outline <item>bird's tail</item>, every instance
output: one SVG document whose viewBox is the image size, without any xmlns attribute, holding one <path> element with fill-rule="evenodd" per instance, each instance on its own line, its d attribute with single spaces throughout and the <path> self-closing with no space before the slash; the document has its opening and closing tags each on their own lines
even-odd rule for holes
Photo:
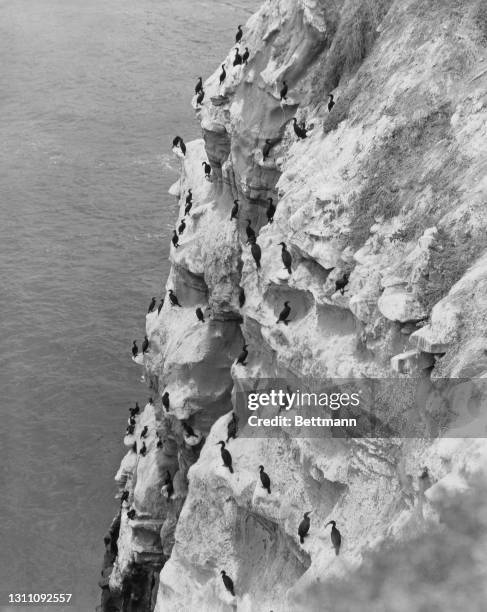
<svg viewBox="0 0 487 612">
<path fill-rule="evenodd" d="M 257 269 L 261 269 L 261 265 L 260 262 L 257 262 L 256 265 Z"/>
<path fill-rule="evenodd" d="M 233 468 L 230 464 L 229 469 L 230 473 L 232 473 L 233 475 L 234 471 Z"/>
<path fill-rule="evenodd" d="M 304 537 L 302 536 L 300 536 L 300 543 L 303 544 L 304 544 Z"/>
<path fill-rule="evenodd" d="M 267 490 L 268 490 L 268 494 L 271 494 L 271 490 L 270 485 Z"/>
<path fill-rule="evenodd" d="M 335 553 L 337 557 L 339 554 L 339 547 L 335 547 Z"/>
<path fill-rule="evenodd" d="M 232 588 L 230 591 L 232 596 L 235 597 L 234 589 Z"/>
<path fill-rule="evenodd" d="M 292 273 L 292 270 L 290 265 L 288 266 L 286 266 L 286 268 L 288 272 L 291 276 Z"/>
</svg>

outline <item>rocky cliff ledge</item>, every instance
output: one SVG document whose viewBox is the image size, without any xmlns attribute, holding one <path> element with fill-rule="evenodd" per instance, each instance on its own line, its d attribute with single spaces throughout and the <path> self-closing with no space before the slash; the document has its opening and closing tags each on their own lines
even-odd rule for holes
<svg viewBox="0 0 487 612">
<path fill-rule="evenodd" d="M 170 191 L 179 199 L 181 219 L 189 187 L 193 193 L 193 205 L 178 247 L 171 247 L 172 270 L 165 289 L 176 292 L 181 308 L 166 301 L 160 313 L 147 314 L 146 327 L 151 346 L 144 358 L 145 375 L 157 399 L 145 407 L 125 445 L 129 448 L 116 479 L 127 494 L 108 544 L 115 547 L 104 589 L 122 598 L 122 610 L 139 611 L 298 610 L 450 611 L 462 609 L 468 591 L 468 610 L 485 610 L 486 479 L 487 446 L 481 438 L 386 438 L 366 439 L 275 437 L 231 440 L 234 474 L 223 467 L 217 442 L 225 439 L 235 394 L 249 378 L 295 379 L 345 377 L 430 379 L 487 376 L 487 9 L 481 0 L 268 0 L 245 26 L 241 49 L 250 49 L 249 64 L 233 67 L 234 49 L 224 61 L 228 77 L 219 85 L 220 67 L 204 84 L 206 95 L 201 107 L 192 102 L 202 125 L 203 139 L 188 143 L 178 183 Z M 458 437 L 474 418 L 479 437 L 486 433 L 483 413 L 441 414 L 425 407 L 425 428 L 440 418 Z M 249 218 L 262 253 L 261 268 L 257 270 L 245 230 Z M 304 511 L 313 509 L 311 530 L 302 546 L 296 532 Z M 336 520 L 343 538 L 339 557 L 331 547 L 328 520 Z M 263 490 L 257 472 L 261 463 L 272 478 L 272 494 Z M 285 300 L 293 307 L 289 325 L 275 324 Z M 292 257 L 291 275 L 282 265 L 280 242 L 285 242 Z M 146 456 L 131 449 L 147 424 Z M 235 583 L 235 598 L 225 589 L 219 573 L 224 568 Z M 244 342 L 250 346 L 247 365 L 233 363 Z M 307 138 L 298 139 L 293 129 L 294 116 L 307 127 Z M 269 197 L 277 207 L 272 224 L 266 214 Z M 239 199 L 238 221 L 229 219 L 234 199 Z M 208 160 L 213 170 L 206 181 L 201 162 Z M 165 485 L 168 470 L 175 490 L 170 496 Z M 287 100 L 279 101 L 283 80 L 288 84 Z M 266 139 L 273 145 L 266 160 L 262 152 Z M 203 309 L 205 323 L 195 318 L 196 307 Z M 328 93 L 333 93 L 336 105 L 328 111 Z M 403 406 L 399 397 L 391 397 L 391 406 Z"/>
</svg>

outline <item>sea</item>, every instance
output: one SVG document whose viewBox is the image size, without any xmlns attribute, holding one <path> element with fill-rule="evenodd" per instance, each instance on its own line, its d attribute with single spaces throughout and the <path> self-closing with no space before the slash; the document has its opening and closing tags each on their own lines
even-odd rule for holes
<svg viewBox="0 0 487 612">
<path fill-rule="evenodd" d="M 187 141 L 202 135 L 190 104 L 197 77 L 210 75 L 233 44 L 237 24 L 244 23 L 261 2 L 257 0 L 0 0 L 0 466 L 0 611 L 24 609 L 7 603 L 9 593 L 73 593 L 72 604 L 49 609 L 89 612 L 99 603 L 98 581 L 103 553 L 103 537 L 118 509 L 113 478 L 124 452 L 122 441 L 130 406 L 146 401 L 149 393 L 130 355 L 132 339 L 143 340 L 146 309 L 152 296 L 160 297 L 167 276 L 169 243 L 177 212 L 175 199 L 166 193 L 177 177 L 178 164 L 171 152 L 172 139 L 177 133 Z M 41 605 L 24 610 L 48 610 Z"/>
</svg>

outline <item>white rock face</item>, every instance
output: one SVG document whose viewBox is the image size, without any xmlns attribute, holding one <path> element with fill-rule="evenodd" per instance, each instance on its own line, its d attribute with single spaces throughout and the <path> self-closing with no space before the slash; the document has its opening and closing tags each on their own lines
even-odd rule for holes
<svg viewBox="0 0 487 612">
<path fill-rule="evenodd" d="M 439 523 L 444 524 L 442 536 L 473 576 L 483 576 L 481 548 L 486 526 L 476 518 L 484 504 L 487 447 L 483 439 L 468 439 L 472 431 L 484 436 L 483 412 L 460 404 L 447 411 L 426 392 L 419 416 L 423 438 L 338 438 L 328 432 L 319 437 L 242 437 L 228 441 L 235 473 L 223 466 L 217 442 L 227 439 L 227 426 L 237 393 L 251 387 L 252 379 L 284 379 L 290 383 L 331 378 L 395 379 L 386 415 L 398 429 L 411 412 L 401 384 L 413 377 L 428 390 L 429 379 L 484 376 L 487 371 L 487 279 L 485 177 L 487 108 L 485 102 L 487 74 L 478 69 L 486 47 L 473 0 L 463 3 L 461 12 L 447 4 L 391 0 L 352 3 L 311 0 L 270 0 L 246 23 L 243 44 L 251 49 L 250 65 L 233 69 L 227 56 L 228 78 L 220 89 L 219 69 L 205 81 L 206 100 L 198 111 L 204 138 L 187 144 L 180 181 L 171 188 L 183 216 L 187 190 L 193 190 L 193 207 L 178 248 L 171 247 L 172 270 L 165 289 L 173 289 L 182 307 L 165 303 L 160 315 L 151 312 L 145 320 L 151 349 L 144 359 L 145 375 L 156 397 L 154 408 L 146 408 L 136 429 L 149 422 L 151 431 L 146 458 L 137 458 L 129 451 L 116 478 L 131 494 L 122 511 L 118 555 L 110 581 L 112 589 L 131 589 L 136 567 L 149 579 L 161 570 L 157 588 L 150 593 L 157 612 L 215 610 L 351 610 L 432 610 L 431 592 L 442 610 L 454 610 L 455 599 L 447 579 L 434 584 L 420 567 L 437 563 Z M 310 534 L 301 546 L 296 531 L 304 512 L 312 509 Z M 343 538 L 339 557 L 331 546 L 329 520 L 335 520 Z M 249 218 L 262 256 L 258 268 L 246 234 Z M 295 116 L 310 129 L 305 140 L 297 140 L 290 122 Z M 429 434 L 439 424 L 463 438 L 437 440 Z M 463 555 L 460 524 L 468 524 L 469 544 L 478 556 Z M 174 499 L 160 493 L 168 469 L 174 482 Z M 260 486 L 259 464 L 271 477 L 271 495 Z M 224 587 L 220 573 L 223 568 L 234 581 L 235 599 Z M 281 241 L 292 256 L 291 275 L 282 264 Z M 285 301 L 291 306 L 288 325 L 276 323 Z M 246 342 L 249 353 L 245 365 L 233 363 Z M 288 103 L 281 103 L 279 93 L 283 79 L 289 84 Z M 275 142 L 266 161 L 261 158 L 266 137 Z M 277 206 L 272 224 L 267 222 L 268 197 Z M 211 180 L 205 180 L 201 159 L 212 164 Z M 234 199 L 239 199 L 238 220 L 229 220 Z M 336 106 L 328 113 L 327 93 L 334 92 Z M 448 559 L 450 576 L 457 571 L 455 555 Z M 390 582 L 378 582 L 386 567 L 390 568 Z M 138 519 L 126 519 L 127 507 L 135 508 Z M 194 438 L 183 431 L 182 421 L 194 428 Z M 204 324 L 195 317 L 196 306 L 205 312 Z M 374 601 L 367 583 L 374 583 L 378 595 Z M 169 393 L 169 408 L 160 403 L 164 393 Z M 156 446 L 156 431 L 164 441 L 162 450 Z M 381 555 L 390 555 L 390 564 L 382 564 Z"/>
</svg>

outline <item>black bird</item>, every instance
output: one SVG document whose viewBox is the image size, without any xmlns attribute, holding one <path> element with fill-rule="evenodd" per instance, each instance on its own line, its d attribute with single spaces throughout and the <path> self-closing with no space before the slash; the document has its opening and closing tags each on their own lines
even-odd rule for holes
<svg viewBox="0 0 487 612">
<path fill-rule="evenodd" d="M 186 146 L 183 139 L 181 137 L 179 140 L 179 145 L 181 150 L 184 156 L 186 153 Z"/>
<path fill-rule="evenodd" d="M 208 180 L 210 179 L 211 169 L 212 171 L 210 164 L 204 161 L 202 164 L 204 166 L 204 170 L 207 181 Z"/>
<path fill-rule="evenodd" d="M 238 419 L 235 413 L 233 412 L 232 411 L 232 416 L 227 426 L 227 445 L 231 438 L 236 439 L 238 427 Z"/>
<path fill-rule="evenodd" d="M 162 399 L 161 397 L 162 404 L 166 410 L 167 411 L 169 411 L 170 404 L 169 399 L 169 394 L 167 391 L 162 395 Z"/>
<path fill-rule="evenodd" d="M 136 517 L 136 513 L 135 509 L 131 509 L 127 511 L 127 515 L 128 519 L 132 520 Z"/>
<path fill-rule="evenodd" d="M 140 412 L 140 408 L 137 401 L 135 404 L 135 406 L 133 410 L 134 415 L 139 414 Z"/>
<path fill-rule="evenodd" d="M 177 147 L 179 145 L 181 138 L 178 136 L 177 136 L 172 140 L 173 147 Z"/>
<path fill-rule="evenodd" d="M 187 437 L 197 437 L 193 429 L 190 425 L 185 422 L 182 422 L 182 426 Z"/>
<path fill-rule="evenodd" d="M 341 295 L 344 295 L 346 285 L 348 284 L 350 274 L 348 273 L 344 273 L 342 279 L 335 281 L 335 291 L 340 291 Z"/>
<path fill-rule="evenodd" d="M 186 204 L 184 211 L 184 216 L 189 215 L 191 209 L 193 204 L 192 204 L 191 200 L 190 202 Z"/>
<path fill-rule="evenodd" d="M 265 144 L 263 148 L 263 159 L 266 160 L 266 159 L 269 155 L 270 151 L 274 145 L 270 139 L 266 139 L 265 142 Z"/>
<path fill-rule="evenodd" d="M 238 44 L 241 40 L 243 35 L 242 26 L 240 25 L 238 25 L 238 27 L 235 39 L 236 44 Z"/>
<path fill-rule="evenodd" d="M 238 218 L 239 201 L 238 200 L 234 200 L 234 205 L 231 211 L 231 220 Z"/>
<path fill-rule="evenodd" d="M 269 494 L 271 494 L 270 481 L 270 479 L 268 475 L 264 470 L 264 466 L 260 465 L 259 467 L 260 473 L 260 477 L 263 488 L 267 490 Z"/>
<path fill-rule="evenodd" d="M 288 317 L 291 311 L 291 309 L 287 300 L 285 303 L 284 301 L 284 307 L 280 314 L 278 319 L 276 323 L 278 323 L 282 322 L 286 325 L 288 325 Z"/>
<path fill-rule="evenodd" d="M 135 426 L 136 420 L 135 422 L 135 418 L 132 414 L 129 418 L 129 425 L 131 426 Z"/>
<path fill-rule="evenodd" d="M 245 47 L 245 50 L 242 57 L 242 61 L 246 66 L 250 55 L 248 47 Z"/>
<path fill-rule="evenodd" d="M 135 425 L 131 424 L 127 427 L 126 431 L 126 435 L 133 435 L 135 427 Z"/>
<path fill-rule="evenodd" d="M 132 451 L 135 453 L 137 453 L 137 444 L 135 441 L 132 446 Z"/>
<path fill-rule="evenodd" d="M 147 436 L 148 430 L 148 426 L 144 426 L 144 427 L 140 435 L 140 438 L 145 438 Z"/>
<path fill-rule="evenodd" d="M 197 105 L 201 105 L 203 101 L 205 96 L 205 92 L 203 88 L 199 93 L 196 100 L 197 104 Z"/>
<path fill-rule="evenodd" d="M 178 234 L 181 235 L 182 235 L 186 227 L 186 224 L 184 218 L 183 218 L 178 228 Z"/>
<path fill-rule="evenodd" d="M 155 308 L 156 304 L 156 298 L 154 297 L 152 297 L 152 299 L 148 308 L 148 313 L 152 313 Z"/>
<path fill-rule="evenodd" d="M 152 397 L 151 397 L 149 398 L 148 399 L 148 404 L 152 406 L 154 405 L 154 403 Z"/>
<path fill-rule="evenodd" d="M 174 488 L 171 476 L 169 471 L 167 470 L 166 472 L 166 476 L 164 481 L 163 484 L 166 488 L 167 497 L 169 500 L 174 493 Z"/>
<path fill-rule="evenodd" d="M 234 589 L 234 585 L 232 579 L 228 576 L 224 570 L 221 570 L 222 579 L 225 587 L 227 591 L 229 591 L 233 597 L 235 596 Z"/>
<path fill-rule="evenodd" d="M 198 320 L 204 323 L 205 321 L 204 315 L 202 309 L 199 307 L 197 307 L 195 312 Z"/>
<path fill-rule="evenodd" d="M 179 245 L 179 238 L 176 230 L 173 230 L 173 233 L 172 242 L 175 248 L 177 248 Z"/>
<path fill-rule="evenodd" d="M 251 239 L 255 239 L 256 235 L 255 232 L 251 226 L 251 220 L 249 219 L 247 219 L 247 225 L 246 229 L 247 241 L 248 243 Z"/>
<path fill-rule="evenodd" d="M 239 52 L 238 48 L 236 48 L 235 51 L 235 57 L 233 62 L 233 66 L 241 65 L 242 63 L 242 57 Z"/>
<path fill-rule="evenodd" d="M 329 94 L 328 97 L 329 97 L 329 101 L 327 107 L 328 105 L 328 111 L 330 112 L 334 106 L 335 104 L 334 98 L 333 94 Z"/>
<path fill-rule="evenodd" d="M 129 492 L 128 490 L 124 490 L 122 494 L 120 500 L 122 505 L 125 501 L 127 501 L 129 496 Z"/>
<path fill-rule="evenodd" d="M 188 189 L 188 193 L 185 200 L 186 204 L 188 204 L 192 202 L 193 195 L 192 194 L 192 189 Z"/>
<path fill-rule="evenodd" d="M 172 305 L 175 306 L 181 307 L 181 305 L 179 302 L 177 297 L 174 293 L 172 289 L 170 289 L 169 292 L 169 298 Z"/>
<path fill-rule="evenodd" d="M 282 261 L 289 274 L 293 273 L 292 272 L 291 266 L 292 262 L 292 257 L 287 248 L 285 243 L 283 242 L 282 242 L 278 244 L 282 246 L 281 256 L 282 260 Z"/>
<path fill-rule="evenodd" d="M 230 452 L 225 448 L 225 442 L 223 441 L 219 441 L 216 445 L 220 444 L 221 446 L 221 455 L 223 462 L 224 466 L 228 468 L 231 474 L 232 472 L 233 474 L 232 459 Z"/>
<path fill-rule="evenodd" d="M 134 358 L 138 355 L 138 348 L 135 340 L 133 341 L 132 350 L 132 354 Z"/>
<path fill-rule="evenodd" d="M 281 101 L 287 99 L 288 87 L 286 81 L 283 81 L 283 85 L 280 91 L 280 97 Z"/>
<path fill-rule="evenodd" d="M 236 361 L 237 364 L 247 365 L 246 361 L 248 354 L 248 349 L 247 351 L 248 344 L 243 344 L 243 348 Z"/>
<path fill-rule="evenodd" d="M 147 449 L 144 441 L 140 450 L 140 455 L 145 456 L 147 451 Z"/>
<path fill-rule="evenodd" d="M 260 260 L 261 262 L 261 249 L 260 247 L 256 242 L 255 236 L 251 241 L 251 253 L 253 257 L 256 264 L 257 269 L 261 268 Z"/>
<path fill-rule="evenodd" d="M 164 304 L 164 299 L 163 297 L 160 301 L 158 308 L 158 315 L 160 315 L 160 313 Z"/>
<path fill-rule="evenodd" d="M 198 79 L 197 83 L 195 87 L 195 94 L 198 94 L 203 88 L 202 79 L 201 75 Z"/>
<path fill-rule="evenodd" d="M 147 335 L 145 335 L 144 340 L 142 346 L 142 352 L 145 353 L 148 351 L 150 343 L 148 339 Z"/>
<path fill-rule="evenodd" d="M 341 535 L 339 531 L 336 527 L 336 521 L 333 520 L 328 522 L 325 526 L 325 527 L 330 524 L 332 525 L 331 534 L 331 538 L 332 544 L 335 549 L 335 552 L 338 557 L 339 553 L 339 552 L 341 544 Z"/>
<path fill-rule="evenodd" d="M 156 434 L 157 438 L 157 442 L 156 446 L 157 448 L 161 448 L 163 446 L 163 442 L 158 433 Z"/>
<path fill-rule="evenodd" d="M 304 513 L 303 518 L 299 525 L 298 530 L 298 534 L 300 538 L 300 543 L 304 545 L 304 539 L 308 534 L 310 527 L 310 522 L 309 515 L 311 511 Z"/>
<path fill-rule="evenodd" d="M 296 118 L 293 118 L 293 125 L 294 131 L 298 138 L 299 139 L 305 139 L 307 136 L 307 129 L 303 126 L 305 125 L 299 125 Z"/>
<path fill-rule="evenodd" d="M 243 288 L 244 287 L 240 287 L 239 292 L 239 305 L 241 309 L 244 306 L 246 298 L 245 296 L 245 292 Z"/>
<path fill-rule="evenodd" d="M 226 78 L 226 74 L 225 65 L 222 65 L 222 71 L 220 74 L 219 82 L 221 86 L 222 85 Z"/>
<path fill-rule="evenodd" d="M 269 223 L 273 223 L 273 220 L 276 209 L 276 207 L 273 203 L 273 198 L 269 197 L 268 200 L 268 205 L 266 213 L 267 218 Z"/>
</svg>

